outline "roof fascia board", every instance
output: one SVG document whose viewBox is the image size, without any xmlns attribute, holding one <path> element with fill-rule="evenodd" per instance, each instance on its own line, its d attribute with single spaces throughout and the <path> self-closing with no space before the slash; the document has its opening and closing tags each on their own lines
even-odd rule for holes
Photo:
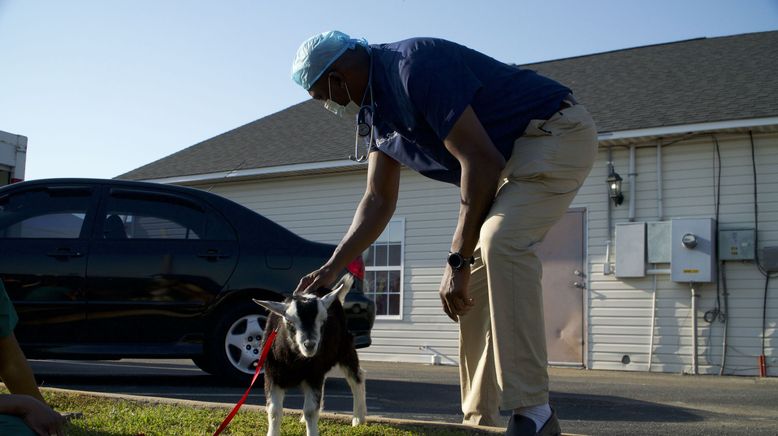
<svg viewBox="0 0 778 436">
<path fill-rule="evenodd" d="M 732 129 L 778 125 L 778 117 L 735 120 L 731 120 L 715 122 L 690 124 L 671 126 L 608 132 L 598 134 L 598 141 L 607 141 L 625 139 L 632 139 L 646 137 L 668 136 L 692 133 Z"/>
<path fill-rule="evenodd" d="M 143 181 L 161 183 L 191 183 L 205 181 L 217 181 L 256 176 L 263 176 L 277 174 L 322 170 L 349 167 L 355 167 L 364 165 L 366 164 L 357 164 L 350 160 L 342 160 L 338 161 L 330 161 L 276 166 L 270 167 L 226 171 L 210 173 L 162 178 L 150 179 L 145 179 Z"/>
<path fill-rule="evenodd" d="M 598 141 L 602 142 L 649 137 L 659 137 L 701 132 L 765 126 L 778 125 L 778 117 L 733 120 L 705 123 L 700 123 L 661 127 L 598 133 Z M 287 165 L 259 168 L 238 170 L 152 179 L 144 179 L 144 181 L 162 183 L 192 183 L 208 181 L 217 181 L 256 176 L 313 171 L 362 166 L 350 160 L 341 160 Z"/>
</svg>

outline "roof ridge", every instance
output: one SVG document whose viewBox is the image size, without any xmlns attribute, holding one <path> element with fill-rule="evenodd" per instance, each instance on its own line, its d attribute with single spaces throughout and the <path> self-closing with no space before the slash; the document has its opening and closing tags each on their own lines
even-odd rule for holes
<svg viewBox="0 0 778 436">
<path fill-rule="evenodd" d="M 662 46 L 667 46 L 688 43 L 697 41 L 714 40 L 730 38 L 735 38 L 759 34 L 770 33 L 778 33 L 778 30 L 771 30 L 765 31 L 744 33 L 731 35 L 725 35 L 709 37 L 705 36 L 680 40 L 643 45 L 610 50 L 555 59 L 533 62 L 522 64 L 513 64 L 524 67 L 534 65 L 539 65 L 575 59 L 584 58 L 601 55 L 655 47 Z"/>
</svg>

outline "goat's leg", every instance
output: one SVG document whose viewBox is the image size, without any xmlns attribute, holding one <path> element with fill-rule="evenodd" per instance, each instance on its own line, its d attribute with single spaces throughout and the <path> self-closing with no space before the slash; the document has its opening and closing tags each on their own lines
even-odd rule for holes
<svg viewBox="0 0 778 436">
<path fill-rule="evenodd" d="M 283 405 L 285 390 L 274 384 L 266 376 L 265 380 L 266 408 L 268 419 L 268 427 L 267 436 L 280 436 L 280 430 L 282 421 L 283 409 Z"/>
<path fill-rule="evenodd" d="M 320 414 L 323 411 L 324 407 L 324 401 L 325 397 L 324 390 L 326 382 L 326 374 L 324 380 L 322 383 L 320 398 L 319 403 L 319 410 Z M 307 422 L 304 414 L 300 416 L 300 418 L 299 422 L 303 423 Z"/>
<path fill-rule="evenodd" d="M 353 398 L 353 413 L 352 426 L 357 426 L 366 422 L 366 404 L 365 381 L 365 371 L 359 367 L 358 360 L 356 360 L 356 352 L 354 352 L 355 359 L 342 363 L 341 366 L 351 390 Z"/>
<path fill-rule="evenodd" d="M 307 436 L 318 436 L 318 423 L 320 411 L 320 404 L 322 396 L 322 385 L 314 386 L 307 382 L 302 382 L 301 387 L 304 394 L 303 416 L 305 420 Z"/>
</svg>

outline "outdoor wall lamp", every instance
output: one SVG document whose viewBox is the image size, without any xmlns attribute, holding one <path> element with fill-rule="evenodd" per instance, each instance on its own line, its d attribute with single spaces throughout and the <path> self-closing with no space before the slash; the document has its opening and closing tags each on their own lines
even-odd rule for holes
<svg viewBox="0 0 778 436">
<path fill-rule="evenodd" d="M 622 180 L 623 180 L 620 176 L 615 170 L 612 164 L 613 163 L 609 163 L 609 174 L 606 181 L 608 188 L 609 197 L 613 200 L 615 207 L 623 203 L 624 197 L 621 188 Z"/>
</svg>

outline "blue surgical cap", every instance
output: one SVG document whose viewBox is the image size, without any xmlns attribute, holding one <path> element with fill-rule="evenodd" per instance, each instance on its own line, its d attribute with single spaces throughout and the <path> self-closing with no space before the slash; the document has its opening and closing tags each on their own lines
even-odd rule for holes
<svg viewBox="0 0 778 436">
<path fill-rule="evenodd" d="M 295 82 L 306 90 L 310 90 L 313 85 L 330 66 L 348 49 L 353 49 L 357 44 L 367 47 L 367 41 L 350 38 L 347 34 L 337 31 L 329 31 L 311 37 L 301 44 L 297 51 L 292 67 L 291 76 Z"/>
</svg>

